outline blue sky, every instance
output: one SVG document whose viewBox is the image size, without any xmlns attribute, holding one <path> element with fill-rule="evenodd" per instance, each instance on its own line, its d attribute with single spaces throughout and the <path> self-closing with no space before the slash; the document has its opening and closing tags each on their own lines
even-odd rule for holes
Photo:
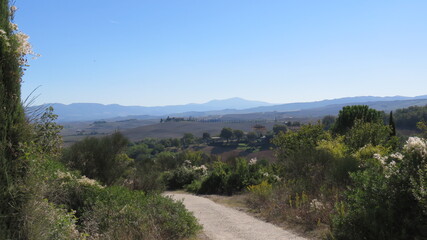
<svg viewBox="0 0 427 240">
<path fill-rule="evenodd" d="M 90 102 L 109 104 L 155 106 L 205 102 L 214 99 L 222 99 L 234 97 L 278 103 L 320 100 L 351 96 L 392 96 L 396 95 L 413 96 L 427 94 L 427 1 L 360 0 L 356 1 L 262 0 L 128 0 L 124 1 L 100 0 L 41 0 L 35 1 L 15 0 L 19 9 L 15 19 L 21 30 L 29 35 L 34 50 L 43 56 L 30 62 L 30 67 L 24 76 L 23 97 L 39 86 L 37 104 L 57 102 L 63 103 Z"/>
</svg>

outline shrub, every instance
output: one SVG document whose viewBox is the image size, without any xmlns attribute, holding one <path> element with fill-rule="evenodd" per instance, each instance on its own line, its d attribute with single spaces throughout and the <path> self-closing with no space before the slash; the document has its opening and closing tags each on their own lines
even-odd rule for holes
<svg viewBox="0 0 427 240">
<path fill-rule="evenodd" d="M 258 205 L 261 203 L 265 202 L 271 197 L 272 191 L 272 185 L 266 181 L 265 180 L 260 183 L 260 184 L 247 186 L 247 188 L 250 193 L 248 200 L 251 205 Z"/>
<path fill-rule="evenodd" d="M 203 181 L 199 190 L 198 193 L 205 194 L 226 193 L 227 187 L 226 187 L 229 174 L 230 170 L 230 167 L 225 163 L 218 161 L 214 162 L 212 166 L 212 170 L 209 174 Z"/>
<path fill-rule="evenodd" d="M 196 171 L 191 168 L 183 166 L 180 167 L 172 171 L 165 172 L 162 177 L 164 182 L 169 190 L 180 189 L 182 189 L 185 185 L 189 184 L 200 177 L 200 176 Z"/>
<path fill-rule="evenodd" d="M 344 202 L 337 205 L 337 213 L 334 218 L 332 228 L 332 234 L 334 239 L 423 239 L 427 237 L 427 214 L 425 202 L 425 194 L 427 163 L 427 143 L 421 138 L 409 138 L 404 148 L 403 154 L 397 153 L 384 156 L 377 154 L 370 160 L 378 164 L 370 164 L 365 170 L 351 174 L 353 185 L 346 193 Z"/>
<path fill-rule="evenodd" d="M 28 201 L 23 209 L 21 214 L 25 216 L 26 220 L 22 232 L 31 240 L 38 240 L 77 239 L 85 239 L 84 235 L 76 229 L 77 218 L 75 216 L 73 211 L 70 212 L 66 209 L 59 207 L 53 203 L 49 203 L 47 199 L 39 200 L 33 199 Z"/>
<path fill-rule="evenodd" d="M 356 150 L 368 144 L 375 145 L 373 146 L 384 144 L 389 140 L 391 132 L 390 127 L 385 125 L 381 122 L 373 123 L 367 122 L 363 122 L 359 120 L 354 122 L 354 126 L 347 132 L 345 140 L 346 143 L 351 149 Z"/>
<path fill-rule="evenodd" d="M 97 239 L 182 239 L 191 236 L 201 228 L 192 214 L 187 211 L 181 202 L 174 202 L 171 198 L 166 198 L 156 194 L 152 195 L 146 195 L 142 192 L 128 190 L 122 187 L 114 186 L 101 191 L 94 199 L 91 199 L 91 204 L 87 206 L 87 210 L 82 217 L 82 229 L 91 236 L 97 236 Z"/>
<path fill-rule="evenodd" d="M 105 184 L 110 185 L 117 183 L 129 173 L 129 169 L 133 161 L 124 154 L 124 150 L 127 145 L 128 141 L 121 133 L 117 132 L 111 135 L 101 138 L 90 137 L 76 143 L 66 150 L 63 156 L 62 160 L 65 164 L 73 169 L 78 170 L 84 175 L 98 180 Z"/>
</svg>

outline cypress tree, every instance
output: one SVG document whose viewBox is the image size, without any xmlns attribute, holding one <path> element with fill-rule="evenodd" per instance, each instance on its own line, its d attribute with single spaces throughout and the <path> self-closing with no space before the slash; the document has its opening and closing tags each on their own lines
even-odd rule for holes
<svg viewBox="0 0 427 240">
<path fill-rule="evenodd" d="M 21 86 L 21 79 L 23 71 L 22 67 L 24 59 L 24 55 L 20 51 L 23 42 L 12 23 L 13 17 L 13 10 L 10 6 L 8 0 L 0 0 L 0 239 L 21 239 L 22 237 L 18 235 L 19 228 L 19 211 L 25 198 L 20 190 L 19 185 L 23 180 L 26 173 L 25 164 L 24 160 L 20 156 L 22 151 L 21 144 L 23 141 L 23 127 L 25 124 L 25 118 L 21 100 L 20 88 Z"/>
<path fill-rule="evenodd" d="M 391 131 L 391 136 L 396 136 L 396 130 L 395 123 L 393 117 L 393 113 L 391 110 L 389 117 L 389 124 Z"/>
</svg>

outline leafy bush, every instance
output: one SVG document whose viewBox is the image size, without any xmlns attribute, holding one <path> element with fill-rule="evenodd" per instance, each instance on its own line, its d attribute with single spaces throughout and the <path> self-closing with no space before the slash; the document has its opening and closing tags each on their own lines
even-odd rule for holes
<svg viewBox="0 0 427 240">
<path fill-rule="evenodd" d="M 43 240 L 72 239 L 85 239 L 84 234 L 80 233 L 76 228 L 77 219 L 75 216 L 73 211 L 69 212 L 68 210 L 51 203 L 46 199 L 40 200 L 30 199 L 22 210 L 22 214 L 27 218 L 23 228 L 23 233 L 31 240 Z"/>
<path fill-rule="evenodd" d="M 255 185 L 260 183 L 264 180 L 268 180 L 272 182 L 276 181 L 278 177 L 273 174 L 269 174 L 269 168 L 257 163 L 255 158 L 249 162 L 243 158 L 235 158 L 226 163 L 218 161 L 214 162 L 210 168 L 212 170 L 205 177 L 188 187 L 193 192 L 204 194 L 232 194 L 240 191 L 251 185 Z"/>
<path fill-rule="evenodd" d="M 201 228 L 192 214 L 187 211 L 182 203 L 173 201 L 172 199 L 163 197 L 159 195 L 146 195 L 142 192 L 128 190 L 122 187 L 115 186 L 106 189 L 97 194 L 95 198 L 90 199 L 90 205 L 86 206 L 87 210 L 82 217 L 82 228 L 91 236 L 97 236 L 93 239 L 182 239 L 191 236 Z"/>
<path fill-rule="evenodd" d="M 213 163 L 211 167 L 212 169 L 208 176 L 205 178 L 201 184 L 200 189 L 196 192 L 198 193 L 205 194 L 226 193 L 227 188 L 226 188 L 228 177 L 230 171 L 230 167 L 225 163 L 218 161 Z"/>
<path fill-rule="evenodd" d="M 189 167 L 182 166 L 172 171 L 165 172 L 162 177 L 168 189 L 173 190 L 177 189 L 181 189 L 186 185 L 191 183 L 195 180 L 200 178 L 202 176 L 192 168 L 190 167 Z"/>
<path fill-rule="evenodd" d="M 80 175 L 76 172 L 68 172 L 64 166 L 53 160 L 46 159 L 42 161 L 36 161 L 31 173 L 32 179 L 28 182 L 35 192 L 24 211 L 25 227 L 24 231 L 29 235 L 29 239 L 65 239 L 77 239 L 84 235 L 88 239 L 181 239 L 191 236 L 200 228 L 195 219 L 184 207 L 181 203 L 177 203 L 168 198 L 163 197 L 157 194 L 146 194 L 141 191 L 133 191 L 123 187 L 103 187 L 96 181 Z"/>
<path fill-rule="evenodd" d="M 352 149 L 357 150 L 362 147 L 368 144 L 375 145 L 373 146 L 384 144 L 388 141 L 390 137 L 391 131 L 390 127 L 385 125 L 381 122 L 377 123 L 364 122 L 360 121 L 355 121 L 354 125 L 346 134 L 345 143 Z"/>
</svg>

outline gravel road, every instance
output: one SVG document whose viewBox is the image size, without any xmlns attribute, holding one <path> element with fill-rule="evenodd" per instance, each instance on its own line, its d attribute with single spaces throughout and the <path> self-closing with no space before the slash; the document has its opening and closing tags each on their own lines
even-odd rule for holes
<svg viewBox="0 0 427 240">
<path fill-rule="evenodd" d="M 199 223 L 203 225 L 205 235 L 211 240 L 284 240 L 290 239 L 301 240 L 307 238 L 300 237 L 293 233 L 282 229 L 269 223 L 264 222 L 237 210 L 220 205 L 208 199 L 189 194 L 168 192 L 164 194 L 169 196 L 176 200 L 183 200 L 184 204 L 189 211 L 193 212 Z"/>
</svg>

